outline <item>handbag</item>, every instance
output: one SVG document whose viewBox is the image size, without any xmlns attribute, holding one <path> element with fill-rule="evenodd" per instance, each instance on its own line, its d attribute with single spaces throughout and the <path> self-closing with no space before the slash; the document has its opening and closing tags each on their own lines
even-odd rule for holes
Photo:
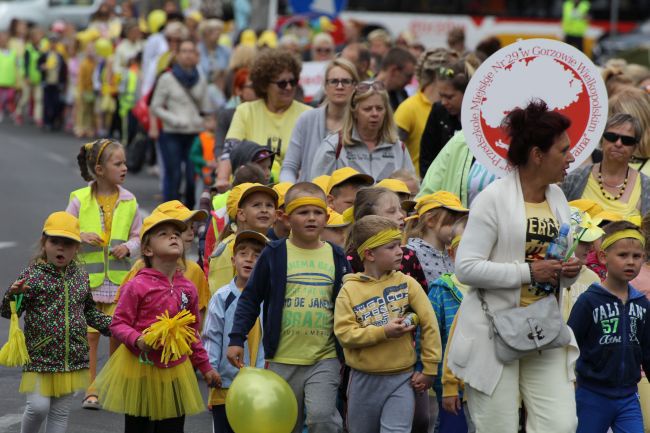
<svg viewBox="0 0 650 433">
<path fill-rule="evenodd" d="M 563 319 L 555 296 L 549 296 L 537 301 L 526 307 L 520 307 L 510 308 L 495 312 L 491 312 L 485 298 L 484 289 L 477 289 L 478 295 L 483 310 L 490 324 L 490 339 L 494 339 L 496 356 L 501 362 L 506 364 L 523 357 L 536 351 L 540 353 L 544 350 L 549 350 L 567 346 L 571 340 L 571 332 Z"/>
</svg>

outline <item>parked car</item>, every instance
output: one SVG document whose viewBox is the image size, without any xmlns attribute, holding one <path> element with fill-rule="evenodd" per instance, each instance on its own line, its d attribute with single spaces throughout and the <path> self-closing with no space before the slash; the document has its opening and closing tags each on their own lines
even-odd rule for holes
<svg viewBox="0 0 650 433">
<path fill-rule="evenodd" d="M 641 24 L 631 32 L 614 36 L 608 35 L 603 36 L 594 47 L 593 54 L 594 60 L 599 64 L 603 64 L 608 60 L 615 57 L 620 57 L 625 58 L 641 51 L 650 51 L 650 19 Z M 647 55 L 643 64 L 647 65 L 649 61 Z"/>
</svg>

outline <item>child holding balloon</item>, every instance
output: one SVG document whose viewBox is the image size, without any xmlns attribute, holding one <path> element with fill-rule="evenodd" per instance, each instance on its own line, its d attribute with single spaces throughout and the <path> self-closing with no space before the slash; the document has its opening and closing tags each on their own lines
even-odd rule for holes
<svg viewBox="0 0 650 433">
<path fill-rule="evenodd" d="M 298 421 L 293 429 L 294 433 L 302 432 L 304 418 L 309 432 L 338 433 L 342 430 L 342 421 L 336 407 L 337 391 L 340 379 L 340 363 L 336 356 L 341 354 L 333 334 L 334 303 L 349 265 L 342 249 L 319 239 L 328 220 L 325 194 L 319 186 L 309 182 L 301 182 L 292 186 L 285 195 L 285 217 L 291 228 L 291 237 L 269 243 L 260 256 L 250 280 L 239 298 L 227 353 L 228 360 L 238 368 L 244 365 L 244 342 L 260 313 L 260 306 L 263 302 L 263 341 L 265 356 L 270 369 L 286 380 L 292 388 L 298 402 Z"/>
<path fill-rule="evenodd" d="M 431 386 L 441 358 L 441 341 L 436 317 L 425 292 L 416 280 L 399 272 L 403 253 L 400 245 L 402 234 L 396 222 L 384 217 L 370 215 L 362 218 L 352 226 L 351 240 L 363 262 L 364 272 L 345 276 L 343 286 L 336 300 L 334 323 L 334 331 L 344 351 L 346 362 L 351 368 L 348 390 L 348 431 L 355 433 L 411 432 L 414 412 L 415 408 L 415 392 L 422 392 Z M 416 357 L 412 334 L 419 322 L 420 329 L 422 373 L 414 372 Z"/>
<path fill-rule="evenodd" d="M 229 340 L 228 336 L 232 329 L 235 312 L 239 298 L 250 277 L 257 260 L 268 240 L 264 235 L 252 230 L 246 230 L 237 234 L 234 242 L 232 262 L 236 274 L 229 284 L 217 290 L 215 294 L 210 301 L 202 334 L 202 338 L 212 366 L 221 376 L 221 387 L 210 390 L 209 403 L 212 407 L 214 433 L 232 433 L 233 431 L 226 417 L 225 403 L 228 390 L 238 371 L 234 366 L 230 365 L 226 357 Z M 261 343 L 262 330 L 258 319 L 247 336 L 248 344 L 244 342 L 244 363 L 264 369 L 264 352 Z"/>
<path fill-rule="evenodd" d="M 206 351 L 198 338 L 198 295 L 195 287 L 178 268 L 178 260 L 183 258 L 183 243 L 180 235 L 186 229 L 186 222 L 155 211 L 144 220 L 141 235 L 141 250 L 145 266 L 123 289 L 116 308 L 110 331 L 122 344 L 112 356 L 96 379 L 96 388 L 106 410 L 125 414 L 125 433 L 148 432 L 183 432 L 185 416 L 203 412 L 204 406 L 194 370 L 199 369 L 209 386 L 220 386 L 221 378 L 210 365 Z"/>
</svg>

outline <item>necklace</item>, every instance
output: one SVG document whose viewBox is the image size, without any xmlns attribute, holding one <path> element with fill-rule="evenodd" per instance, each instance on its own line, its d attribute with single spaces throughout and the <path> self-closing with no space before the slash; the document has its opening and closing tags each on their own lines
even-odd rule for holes
<svg viewBox="0 0 650 433">
<path fill-rule="evenodd" d="M 614 188 L 620 189 L 619 193 L 614 197 L 605 190 L 605 185 L 613 187 L 604 183 L 602 175 L 602 162 L 599 166 L 598 175 L 598 182 L 600 189 L 601 193 L 606 200 L 614 201 L 619 200 L 625 193 L 629 177 L 629 166 L 627 167 L 625 179 L 624 179 L 623 183 Z"/>
</svg>

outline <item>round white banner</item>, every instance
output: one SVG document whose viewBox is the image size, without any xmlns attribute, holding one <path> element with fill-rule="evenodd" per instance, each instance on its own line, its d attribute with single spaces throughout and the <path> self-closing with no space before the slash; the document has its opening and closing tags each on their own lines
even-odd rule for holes
<svg viewBox="0 0 650 433">
<path fill-rule="evenodd" d="M 466 142 L 473 155 L 491 172 L 502 177 L 511 171 L 512 167 L 507 160 L 509 138 L 500 126 L 503 119 L 513 108 L 524 107 L 533 99 L 543 99 L 551 110 L 558 111 L 572 120 L 568 133 L 571 143 L 571 151 L 575 159 L 569 171 L 577 167 L 589 157 L 599 142 L 607 120 L 608 108 L 607 90 L 597 68 L 582 52 L 565 43 L 548 39 L 530 39 L 516 42 L 501 49 L 488 58 L 475 72 L 464 94 L 461 117 Z"/>
</svg>

